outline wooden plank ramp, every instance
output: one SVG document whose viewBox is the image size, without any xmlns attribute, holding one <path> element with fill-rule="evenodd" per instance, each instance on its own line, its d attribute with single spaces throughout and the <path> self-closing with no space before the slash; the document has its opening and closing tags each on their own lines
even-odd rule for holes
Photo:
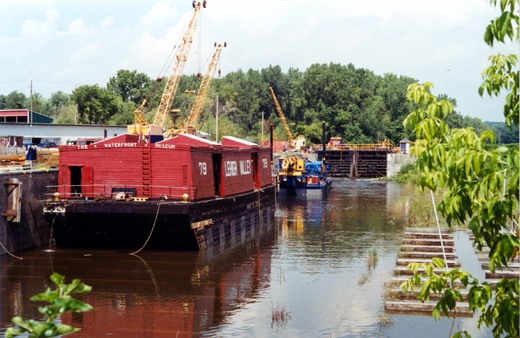
<svg viewBox="0 0 520 338">
<path fill-rule="evenodd" d="M 475 253 L 479 262 L 481 262 L 481 267 L 485 272 L 485 278 L 488 283 L 492 286 L 496 286 L 499 281 L 503 278 L 514 279 L 520 279 L 520 256 L 518 256 L 514 259 L 509 262 L 507 267 L 503 265 L 501 269 L 495 265 L 495 269 L 494 273 L 489 270 L 490 252 L 490 248 L 484 243 L 482 250 L 475 249 Z M 475 237 L 472 232 L 468 230 L 467 233 L 472 244 L 475 247 L 474 241 Z"/>
<path fill-rule="evenodd" d="M 442 254 L 442 247 L 438 246 L 418 245 L 414 245 L 402 244 L 400 252 L 416 252 L 414 251 L 423 252 L 432 252 L 437 253 L 441 252 Z M 445 247 L 445 252 L 448 253 L 453 253 L 454 251 L 454 247 Z"/>
<path fill-rule="evenodd" d="M 409 315 L 422 316 L 431 316 L 432 312 L 436 305 L 436 302 L 427 302 L 423 303 L 419 301 L 387 301 L 385 304 L 385 312 L 388 314 Z M 459 318 L 473 318 L 473 313 L 469 311 L 469 304 L 457 302 L 456 305 L 456 317 Z M 450 311 L 450 317 L 454 317 L 455 313 Z M 441 316 L 445 316 L 441 310 Z"/>
<path fill-rule="evenodd" d="M 404 276 L 397 275 L 391 279 L 389 283 L 389 286 L 393 288 L 394 287 L 400 287 L 400 285 L 408 280 L 410 276 Z M 459 291 L 465 289 L 464 285 L 459 281 L 455 281 L 454 286 L 454 288 L 458 289 Z M 419 289 L 427 278 L 420 278 L 421 286 L 414 287 L 414 290 Z"/>
<path fill-rule="evenodd" d="M 423 263 L 427 264 L 431 262 L 431 258 L 401 258 L 397 259 L 396 264 L 398 266 L 403 266 L 405 267 L 409 265 L 407 264 L 414 263 Z M 451 260 L 447 259 L 445 262 L 447 267 L 450 268 L 456 267 L 460 267 L 460 263 L 459 262 L 455 260 Z M 441 258 L 443 257 L 442 253 L 440 253 Z"/>
<path fill-rule="evenodd" d="M 420 286 L 414 287 L 414 292 L 403 293 L 399 286 L 408 280 L 413 275 L 413 271 L 407 269 L 408 264 L 413 263 L 430 263 L 432 258 L 444 258 L 445 252 L 448 269 L 461 267 L 455 254 L 453 235 L 450 229 L 441 229 L 441 236 L 437 228 L 407 228 L 405 232 L 400 251 L 394 271 L 394 275 L 389 284 L 388 294 L 385 304 L 385 312 L 389 314 L 393 314 L 423 316 L 431 316 L 432 312 L 442 295 L 433 293 L 430 294 L 430 300 L 423 303 L 416 299 L 421 288 Z M 456 308 L 456 316 L 469 318 L 473 317 L 473 313 L 468 311 L 469 306 L 465 300 L 467 296 L 467 291 L 461 283 L 457 281 L 454 285 L 461 293 L 463 297 L 463 302 L 458 302 Z M 446 270 L 434 267 L 434 272 L 438 274 Z M 421 278 L 421 286 L 427 278 Z M 444 245 L 444 254 L 443 250 L 441 245 Z M 419 271 L 425 271 L 421 267 Z"/>
<path fill-rule="evenodd" d="M 399 254 L 399 258 L 411 258 L 409 259 L 418 258 L 428 259 L 430 260 L 433 258 L 441 258 L 445 259 L 443 253 L 435 252 L 425 252 L 415 251 L 411 252 L 405 251 L 401 251 Z M 449 260 L 453 260 L 457 258 L 457 257 L 458 256 L 453 253 L 445 253 L 447 259 Z"/>
<path fill-rule="evenodd" d="M 410 292 L 404 293 L 400 288 L 394 287 L 388 290 L 388 295 L 390 300 L 406 300 L 417 301 L 417 297 L 419 293 L 420 289 L 418 288 L 414 288 L 414 292 L 408 291 Z M 429 298 L 432 301 L 439 301 L 443 294 L 433 293 L 432 291 Z M 467 295 L 469 291 L 465 290 L 460 291 L 464 303 L 467 301 Z"/>
</svg>

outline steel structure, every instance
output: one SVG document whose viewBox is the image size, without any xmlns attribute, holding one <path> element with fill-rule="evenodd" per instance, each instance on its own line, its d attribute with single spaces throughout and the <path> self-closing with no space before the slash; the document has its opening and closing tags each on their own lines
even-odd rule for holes
<svg viewBox="0 0 520 338">
<path fill-rule="evenodd" d="M 166 138 L 169 138 L 179 133 L 195 134 L 195 129 L 205 102 L 211 83 L 219 61 L 219 58 L 222 48 L 226 47 L 226 43 L 222 44 L 215 43 L 215 50 L 209 64 L 208 69 L 202 80 L 196 97 L 189 116 L 183 121 L 183 125 L 170 131 L 166 131 Z"/>
<path fill-rule="evenodd" d="M 198 92 L 194 103 L 189 116 L 184 122 L 184 126 L 189 127 L 195 128 L 201 112 L 203 108 L 206 96 L 208 92 L 215 72 L 218 64 L 221 51 L 223 47 L 226 47 L 226 43 L 220 44 L 215 43 L 215 51 L 213 55 L 209 64 L 207 72 L 203 78 Z"/>
<path fill-rule="evenodd" d="M 269 87 L 271 93 L 275 104 L 276 109 L 279 115 L 285 130 L 288 140 L 289 147 L 290 149 L 299 148 L 303 146 L 305 146 L 305 140 L 303 136 L 302 135 L 298 136 L 295 140 L 289 128 L 287 123 L 280 105 L 276 97 L 272 88 L 273 87 Z"/>
<path fill-rule="evenodd" d="M 206 1 L 193 1 L 194 12 L 189 24 L 188 28 L 182 37 L 170 76 L 166 85 L 155 117 L 154 124 L 164 126 L 167 115 L 169 111 L 179 84 L 182 73 L 193 41 L 197 23 L 200 13 L 202 7 L 206 5 Z"/>
<path fill-rule="evenodd" d="M 161 98 L 154 120 L 153 125 L 163 127 L 168 113 L 171 107 L 176 91 L 178 87 L 185 64 L 192 45 L 197 24 L 202 7 L 206 8 L 206 0 L 202 1 L 193 1 L 194 12 L 182 37 L 173 63 L 172 69 Z M 141 133 L 143 126 L 147 125 L 144 117 L 143 110 L 146 103 L 146 100 L 139 106 L 134 113 L 135 121 L 134 133 Z M 140 126 L 140 128 L 135 127 Z"/>
</svg>

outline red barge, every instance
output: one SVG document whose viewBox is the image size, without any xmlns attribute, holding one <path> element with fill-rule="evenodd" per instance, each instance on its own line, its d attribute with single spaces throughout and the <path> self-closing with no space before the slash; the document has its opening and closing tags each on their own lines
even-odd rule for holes
<svg viewBox="0 0 520 338">
<path fill-rule="evenodd" d="M 187 134 L 180 134 L 174 138 L 154 143 L 141 142 L 140 135 L 125 134 L 87 145 L 66 146 L 60 148 L 59 185 L 53 187 L 53 199 L 44 203 L 44 214 L 51 227 L 57 247 L 76 247 L 138 249 L 198 250 L 210 247 L 240 244 L 272 225 L 275 203 L 275 188 L 271 174 L 271 149 L 232 137 L 223 137 L 221 144 Z"/>
</svg>

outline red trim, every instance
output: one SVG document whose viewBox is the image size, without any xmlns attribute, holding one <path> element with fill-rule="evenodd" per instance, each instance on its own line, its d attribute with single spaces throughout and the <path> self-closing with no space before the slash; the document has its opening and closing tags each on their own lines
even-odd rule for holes
<svg viewBox="0 0 520 338">
<path fill-rule="evenodd" d="M 0 116 L 28 116 L 28 110 L 3 110 L 1 111 L 0 112 Z"/>
</svg>

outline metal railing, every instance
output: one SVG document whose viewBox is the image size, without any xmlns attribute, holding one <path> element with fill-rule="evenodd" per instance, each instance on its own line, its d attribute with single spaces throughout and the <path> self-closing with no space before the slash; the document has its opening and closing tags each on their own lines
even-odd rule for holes
<svg viewBox="0 0 520 338">
<path fill-rule="evenodd" d="M 133 197 L 174 199 L 183 200 L 186 193 L 189 199 L 193 200 L 197 198 L 197 187 L 180 187 L 144 185 L 126 185 L 116 184 L 110 185 L 106 184 L 98 185 L 92 184 L 90 185 L 56 185 L 46 186 L 47 191 L 52 191 L 43 194 L 49 198 L 54 197 L 57 192 L 60 198 L 99 198 L 110 199 L 114 198 L 117 194 L 122 192 L 127 193 Z M 151 193 L 146 196 L 143 193 L 144 186 L 151 189 Z M 132 194 L 132 190 L 135 190 L 135 194 Z"/>
</svg>

